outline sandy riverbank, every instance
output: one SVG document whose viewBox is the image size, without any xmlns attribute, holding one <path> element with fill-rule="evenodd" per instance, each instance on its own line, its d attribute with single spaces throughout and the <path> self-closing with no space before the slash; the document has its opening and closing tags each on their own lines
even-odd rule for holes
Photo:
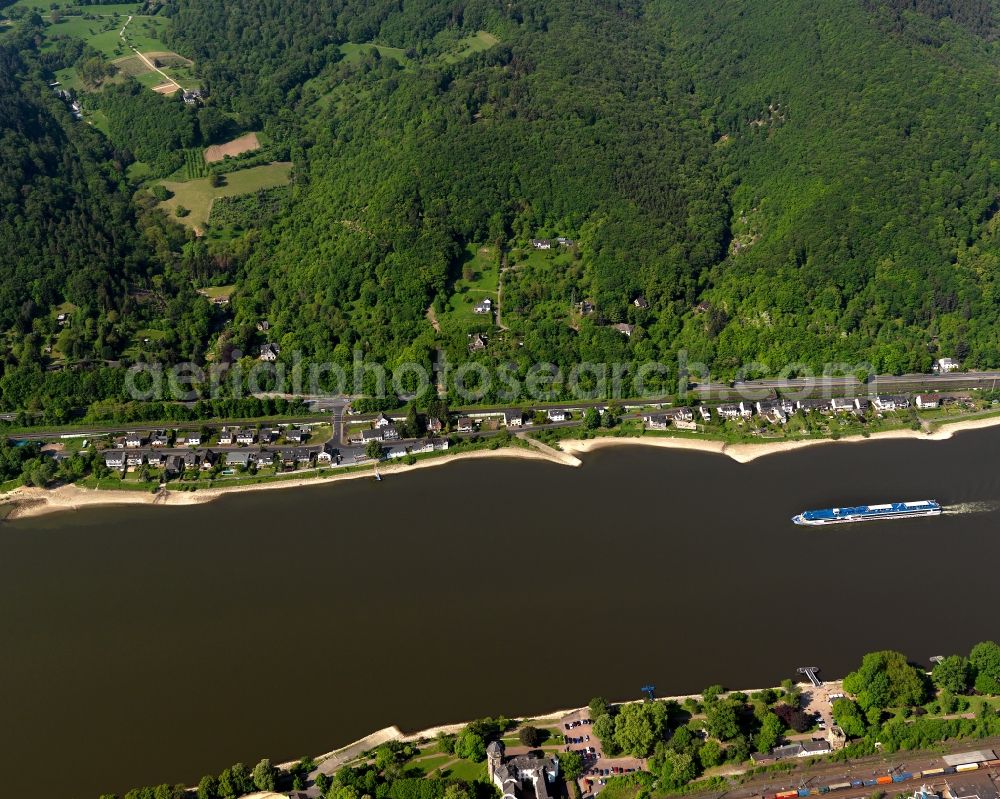
<svg viewBox="0 0 1000 799">
<path fill-rule="evenodd" d="M 1000 416 L 943 423 L 931 430 L 895 430 L 874 433 L 867 437 L 857 435 L 840 438 L 731 444 L 715 440 L 667 436 L 603 437 L 583 440 L 569 439 L 561 442 L 562 451 L 522 435 L 530 447 L 511 447 L 448 454 L 421 460 L 411 465 L 402 463 L 382 464 L 380 474 L 387 475 L 482 458 L 506 458 L 540 460 L 567 466 L 580 466 L 583 462 L 575 455 L 613 446 L 646 446 L 699 451 L 725 455 L 740 463 L 747 463 L 765 456 L 823 444 L 861 443 L 874 440 L 905 439 L 936 441 L 949 439 L 957 432 L 980 429 L 1000 425 Z M 122 505 L 185 506 L 205 503 L 229 494 L 323 485 L 336 481 L 372 477 L 372 472 L 367 469 L 335 473 L 322 477 L 306 477 L 264 483 L 185 491 L 164 490 L 154 494 L 142 491 L 85 489 L 74 485 L 65 485 L 54 489 L 18 488 L 0 498 L 0 510 L 7 509 L 3 518 L 8 520 L 28 518 L 56 512 L 76 510 L 88 507 Z"/>
<path fill-rule="evenodd" d="M 366 478 L 372 479 L 373 471 L 365 469 L 336 473 L 322 477 L 306 477 L 262 483 L 184 491 L 163 490 L 155 494 L 143 491 L 86 489 L 75 485 L 66 485 L 51 489 L 22 487 L 12 491 L 0 499 L 0 505 L 12 506 L 4 518 L 8 520 L 29 518 L 62 511 L 72 511 L 90 507 L 121 505 L 142 505 L 175 507 L 201 504 L 212 501 L 222 496 L 251 492 L 324 485 L 343 480 Z M 541 449 L 531 449 L 520 447 L 508 447 L 495 450 L 479 450 L 443 455 L 418 461 L 411 465 L 396 463 L 380 465 L 379 472 L 383 476 L 454 463 L 459 461 L 486 458 L 506 458 L 540 460 L 568 465 L 579 465 L 580 461 L 571 455 L 553 450 L 549 453 Z"/>
<path fill-rule="evenodd" d="M 986 418 L 963 420 L 941 424 L 933 430 L 913 430 L 907 429 L 876 432 L 867 437 L 860 435 L 847 436 L 837 439 L 823 438 L 754 443 L 727 443 L 715 440 L 665 436 L 605 437 L 581 440 L 567 440 L 560 443 L 565 452 L 583 454 L 607 447 L 635 445 L 700 451 L 725 455 L 740 463 L 747 463 L 765 456 L 819 445 L 834 444 L 856 444 L 870 441 L 894 439 L 908 439 L 926 441 L 938 441 L 950 439 L 957 432 L 980 429 L 1000 425 L 1000 415 Z"/>
</svg>

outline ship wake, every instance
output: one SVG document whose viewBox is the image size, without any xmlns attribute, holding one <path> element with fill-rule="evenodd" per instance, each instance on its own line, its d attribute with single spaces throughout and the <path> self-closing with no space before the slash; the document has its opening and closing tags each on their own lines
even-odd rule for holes
<svg viewBox="0 0 1000 799">
<path fill-rule="evenodd" d="M 1000 510 L 1000 500 L 995 501 L 981 501 L 967 502 L 943 506 L 944 512 L 950 515 L 986 513 L 993 512 Z"/>
</svg>

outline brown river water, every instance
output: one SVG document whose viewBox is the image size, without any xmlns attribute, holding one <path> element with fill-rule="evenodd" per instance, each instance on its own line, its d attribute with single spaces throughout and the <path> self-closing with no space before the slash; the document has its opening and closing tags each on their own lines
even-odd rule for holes
<svg viewBox="0 0 1000 799">
<path fill-rule="evenodd" d="M 268 756 L 275 762 L 327 751 L 392 723 L 409 730 L 491 714 L 518 715 L 584 704 L 595 694 L 632 699 L 651 681 L 661 694 L 688 693 L 715 682 L 738 688 L 775 684 L 801 665 L 818 665 L 828 677 L 843 676 L 866 650 L 896 647 L 920 662 L 1000 635 L 996 575 L 1000 558 L 1000 427 L 935 442 L 897 440 L 825 446 L 771 456 L 743 465 L 713 454 L 627 447 L 591 452 L 580 469 L 532 461 L 478 460 L 371 480 L 233 496 L 202 506 L 100 508 L 0 524 L 0 757 L 4 796 L 82 797 L 158 782 L 196 782 L 202 774 Z M 935 497 L 949 508 L 943 517 L 817 528 L 797 528 L 789 520 L 798 510 L 835 505 Z"/>
</svg>

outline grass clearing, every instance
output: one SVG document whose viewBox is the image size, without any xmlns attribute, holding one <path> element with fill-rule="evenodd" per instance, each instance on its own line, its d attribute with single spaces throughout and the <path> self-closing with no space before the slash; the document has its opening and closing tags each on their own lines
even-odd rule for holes
<svg viewBox="0 0 1000 799">
<path fill-rule="evenodd" d="M 486 769 L 485 764 L 459 759 L 445 770 L 441 775 L 460 779 L 467 782 L 472 782 L 476 780 L 482 780 L 486 778 Z"/>
<path fill-rule="evenodd" d="M 167 200 L 158 205 L 184 225 L 199 230 L 204 230 L 209 218 L 213 201 L 218 197 L 235 196 L 286 184 L 290 181 L 292 166 L 290 162 L 277 162 L 225 174 L 225 181 L 222 186 L 213 187 L 208 177 L 185 181 L 160 181 L 165 187 L 174 195 Z M 189 213 L 185 216 L 177 216 L 179 206 L 188 209 Z"/>
<path fill-rule="evenodd" d="M 473 35 L 461 38 L 453 49 L 441 55 L 441 59 L 448 63 L 454 63 L 462 60 L 478 52 L 483 52 L 498 44 L 500 40 L 494 35 L 486 31 L 478 31 Z"/>
<path fill-rule="evenodd" d="M 227 300 L 233 292 L 235 288 L 234 284 L 219 286 L 211 286 L 200 288 L 196 291 L 211 300 L 218 299 L 223 299 Z"/>
<path fill-rule="evenodd" d="M 410 66 L 411 62 L 406 56 L 403 48 L 397 48 L 371 43 L 353 43 L 349 42 L 340 46 L 340 52 L 344 55 L 343 62 L 350 64 L 359 63 L 367 53 L 377 50 L 381 58 L 391 58 L 404 67 Z"/>
<path fill-rule="evenodd" d="M 486 298 L 492 299 L 495 307 L 497 300 L 497 292 L 499 277 L 499 268 L 495 247 L 476 244 L 471 244 L 467 246 L 462 265 L 462 275 L 455 281 L 452 292 L 444 311 L 438 318 L 443 329 L 449 327 L 466 327 L 471 324 L 484 322 L 491 323 L 494 318 L 490 315 L 481 315 L 474 312 L 475 305 Z"/>
</svg>

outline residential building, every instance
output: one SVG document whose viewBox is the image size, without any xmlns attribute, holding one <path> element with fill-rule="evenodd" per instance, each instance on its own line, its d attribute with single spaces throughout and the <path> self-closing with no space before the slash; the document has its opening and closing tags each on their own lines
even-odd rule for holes
<svg viewBox="0 0 1000 799">
<path fill-rule="evenodd" d="M 201 443 L 201 437 L 200 433 L 181 433 L 177 439 L 177 444 L 183 444 L 189 446 L 199 446 Z"/>
<path fill-rule="evenodd" d="M 468 416 L 460 416 L 457 421 L 457 430 L 461 433 L 469 433 L 473 432 L 475 428 L 473 419 Z"/>
<path fill-rule="evenodd" d="M 917 395 L 915 401 L 916 406 L 921 409 L 935 409 L 940 407 L 940 401 L 937 396 L 925 395 Z"/>
<path fill-rule="evenodd" d="M 373 424 L 379 428 L 384 428 L 393 425 L 393 420 L 386 416 L 384 413 L 380 413 L 378 417 L 374 420 Z"/>
<path fill-rule="evenodd" d="M 504 423 L 508 428 L 519 427 L 523 426 L 523 414 L 521 410 L 514 409 L 503 411 L 503 417 Z"/>
<path fill-rule="evenodd" d="M 301 443 L 307 440 L 309 436 L 309 431 L 302 428 L 288 428 L 285 433 L 285 437 L 287 441 L 295 443 Z"/>
<path fill-rule="evenodd" d="M 240 467 L 245 468 L 249 467 L 252 459 L 250 455 L 254 454 L 249 450 L 237 450 L 226 453 L 226 465 L 232 467 Z"/>
<path fill-rule="evenodd" d="M 269 331 L 270 327 L 269 321 L 265 319 L 260 319 L 256 325 L 256 329 L 260 332 L 265 332 Z"/>
<path fill-rule="evenodd" d="M 443 430 L 444 425 L 441 419 L 437 417 L 428 417 L 426 423 L 426 427 L 429 432 L 438 433 Z"/>
<path fill-rule="evenodd" d="M 223 427 L 220 433 L 219 441 L 220 445 L 232 445 L 233 441 L 234 435 L 233 431 L 229 428 Z"/>
<path fill-rule="evenodd" d="M 672 422 L 676 429 L 692 431 L 697 430 L 697 423 L 692 420 L 688 420 L 675 418 Z"/>
<path fill-rule="evenodd" d="M 204 471 L 210 470 L 216 463 L 219 457 L 211 450 L 206 450 L 202 455 L 200 468 Z"/>
<path fill-rule="evenodd" d="M 123 468 L 126 463 L 126 455 L 124 450 L 120 449 L 105 450 L 103 454 L 105 466 L 110 469 L 117 470 Z"/>
<path fill-rule="evenodd" d="M 720 418 L 724 420 L 732 420 L 740 417 L 741 413 L 739 405 L 729 404 L 717 406 L 716 411 Z"/>
<path fill-rule="evenodd" d="M 242 429 L 236 434 L 235 439 L 236 443 L 245 446 L 255 443 L 257 439 L 257 434 L 256 430 L 247 428 L 248 429 Z"/>
<path fill-rule="evenodd" d="M 200 89 L 188 89 L 183 91 L 182 98 L 184 103 L 188 105 L 196 105 L 200 103 L 202 98 L 202 93 Z"/>
<path fill-rule="evenodd" d="M 804 412 L 821 411 L 826 411 L 831 409 L 830 401 L 821 399 L 804 399 L 796 402 L 796 408 Z"/>
<path fill-rule="evenodd" d="M 126 452 L 126 465 L 132 467 L 141 466 L 145 458 L 145 453 L 140 450 L 131 450 Z"/>
<path fill-rule="evenodd" d="M 692 421 L 694 418 L 694 413 L 690 407 L 681 407 L 673 410 L 668 413 L 674 421 L 680 420 L 681 421 Z"/>
<path fill-rule="evenodd" d="M 386 456 L 389 459 L 396 459 L 405 457 L 409 454 L 406 447 L 402 445 L 397 445 L 388 449 Z"/>
<path fill-rule="evenodd" d="M 742 418 L 747 419 L 751 418 L 753 414 L 753 404 L 747 401 L 742 401 L 738 404 L 739 414 Z"/>
<path fill-rule="evenodd" d="M 275 362 L 280 354 L 280 347 L 274 343 L 265 343 L 261 348 L 259 358 L 259 360 L 267 362 Z"/>
<path fill-rule="evenodd" d="M 165 461 L 167 456 L 162 452 L 154 450 L 151 450 L 145 453 L 146 462 L 150 467 L 159 468 Z"/>
<path fill-rule="evenodd" d="M 945 374 L 953 372 L 959 369 L 960 365 L 958 361 L 950 357 L 946 357 L 936 360 L 933 366 L 933 372 L 940 374 Z"/>
<path fill-rule="evenodd" d="M 708 423 L 711 419 L 711 412 L 707 405 L 699 405 L 698 408 L 699 413 L 704 421 Z"/>
<path fill-rule="evenodd" d="M 487 337 L 481 333 L 469 334 L 469 341 L 468 348 L 470 352 L 473 352 L 485 350 L 487 343 Z"/>
<path fill-rule="evenodd" d="M 563 409 L 548 409 L 545 414 L 549 422 L 564 422 L 567 418 L 567 412 Z"/>
<path fill-rule="evenodd" d="M 389 441 L 390 440 L 397 440 L 401 438 L 399 431 L 393 424 L 382 429 L 383 435 L 383 440 Z"/>
<path fill-rule="evenodd" d="M 186 469 L 193 469 L 197 468 L 200 462 L 201 458 L 198 452 L 194 451 L 187 451 L 181 455 Z"/>
<path fill-rule="evenodd" d="M 474 313 L 479 314 L 488 314 L 492 313 L 493 305 L 491 298 L 487 297 L 474 306 Z"/>
<path fill-rule="evenodd" d="M 860 409 L 860 404 L 856 398 L 831 398 L 829 405 L 830 409 L 837 413 L 848 412 L 852 412 Z"/>
<path fill-rule="evenodd" d="M 537 250 L 550 250 L 552 245 L 550 240 L 546 239 L 532 239 L 531 242 L 532 247 Z"/>
<path fill-rule="evenodd" d="M 367 443 L 371 441 L 378 441 L 380 442 L 384 440 L 384 433 L 382 428 L 375 428 L 367 430 L 361 430 L 361 443 Z"/>
<path fill-rule="evenodd" d="M 274 442 L 278 436 L 278 432 L 272 428 L 265 427 L 260 429 L 258 436 L 258 441 L 262 444 L 269 444 Z"/>
<path fill-rule="evenodd" d="M 612 328 L 618 332 L 621 333 L 627 337 L 631 337 L 633 333 L 635 326 L 627 323 L 619 323 L 612 325 Z"/>
<path fill-rule="evenodd" d="M 651 414 L 643 417 L 643 421 L 645 429 L 658 430 L 666 430 L 669 424 L 669 418 L 664 414 Z"/>
<path fill-rule="evenodd" d="M 410 450 L 412 454 L 420 454 L 429 453 L 434 451 L 434 442 L 428 438 L 415 443 L 411 446 Z"/>
<path fill-rule="evenodd" d="M 907 409 L 910 405 L 909 401 L 906 397 L 897 395 L 876 395 L 871 401 L 874 408 L 881 412 L 888 412 Z"/>
<path fill-rule="evenodd" d="M 633 301 L 634 306 L 640 309 L 648 309 L 649 305 L 646 299 L 642 295 L 638 295 Z"/>
<path fill-rule="evenodd" d="M 125 435 L 124 443 L 127 448 L 138 448 L 144 445 L 146 441 L 145 437 L 142 433 L 134 432 L 130 432 Z"/>
<path fill-rule="evenodd" d="M 433 439 L 434 451 L 447 451 L 449 448 L 451 442 L 446 438 Z"/>
<path fill-rule="evenodd" d="M 164 471 L 168 476 L 180 474 L 184 469 L 184 459 L 178 455 L 171 455 L 166 458 L 164 465 Z"/>
<path fill-rule="evenodd" d="M 151 447 L 166 447 L 169 443 L 169 436 L 163 432 L 157 432 L 152 435 L 149 442 Z"/>
</svg>

